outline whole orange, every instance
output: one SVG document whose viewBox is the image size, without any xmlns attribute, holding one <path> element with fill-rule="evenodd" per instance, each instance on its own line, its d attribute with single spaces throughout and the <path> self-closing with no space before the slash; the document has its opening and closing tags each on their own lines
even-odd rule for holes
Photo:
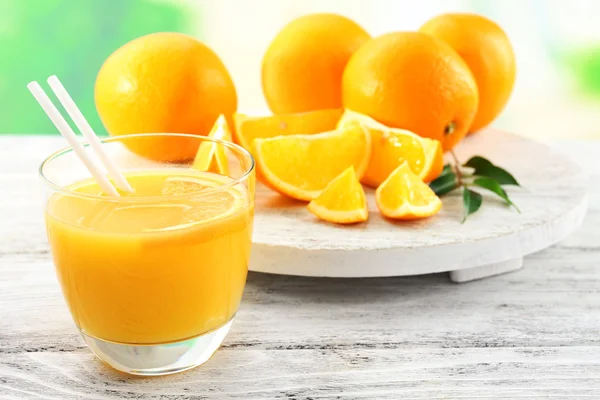
<svg viewBox="0 0 600 400">
<path fill-rule="evenodd" d="M 476 83 L 467 65 L 451 47 L 442 41 L 424 33 L 414 32 L 398 32 L 384 35 L 374 39 L 362 46 L 350 59 L 343 76 L 343 103 L 346 108 L 368 115 L 386 126 L 410 130 L 421 136 L 439 140 L 446 151 L 452 149 L 466 134 L 477 111 L 478 97 Z"/>
<path fill-rule="evenodd" d="M 155 33 L 138 38 L 124 45 L 109 56 L 99 71 L 95 86 L 95 101 L 98 112 L 108 132 L 112 135 L 158 132 L 207 135 L 220 113 L 230 117 L 237 109 L 236 90 L 228 72 L 218 56 L 208 47 L 194 38 L 178 33 Z M 178 161 L 194 158 L 199 142 L 186 138 L 159 138 L 125 141 L 131 150 L 143 156 L 160 161 Z"/>
<path fill-rule="evenodd" d="M 341 108 L 341 82 L 344 69 L 349 59 L 358 48 L 370 39 L 370 35 L 356 23 L 345 17 L 333 14 L 313 14 L 298 18 L 287 25 L 275 38 L 265 54 L 262 65 L 262 84 L 265 97 L 270 109 L 275 113 L 296 113 L 322 109 Z"/>
<path fill-rule="evenodd" d="M 477 83 L 479 94 L 479 105 L 477 113 L 469 131 L 474 132 L 486 126 L 493 121 L 506 105 L 510 96 L 515 81 L 516 69 L 515 58 L 512 47 L 506 34 L 496 23 L 482 16 L 471 14 L 444 14 L 431 19 L 421 27 L 420 31 L 434 36 L 448 43 L 465 61 L 471 70 Z"/>
</svg>

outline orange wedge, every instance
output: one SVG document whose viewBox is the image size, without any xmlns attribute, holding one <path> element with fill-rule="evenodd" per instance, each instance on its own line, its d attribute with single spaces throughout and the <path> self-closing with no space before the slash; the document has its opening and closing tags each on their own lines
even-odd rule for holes
<svg viewBox="0 0 600 400">
<path fill-rule="evenodd" d="M 254 139 L 252 149 L 255 156 L 257 169 L 260 175 L 267 185 L 281 193 L 296 199 L 309 201 L 315 199 L 328 184 L 349 166 L 354 166 L 356 174 L 359 178 L 364 174 L 369 162 L 371 151 L 370 137 L 367 131 L 358 125 L 351 125 L 343 129 L 318 134 L 281 136 L 265 139 Z"/>
<path fill-rule="evenodd" d="M 228 160 L 223 145 L 213 142 L 205 141 L 199 146 L 192 168 L 201 171 L 217 173 L 223 175 L 228 175 L 229 171 Z M 212 128 L 208 136 L 209 138 L 218 139 L 226 141 L 231 141 L 232 139 L 230 130 L 225 118 L 221 113 L 217 119 Z"/>
<path fill-rule="evenodd" d="M 421 137 L 407 130 L 387 127 L 368 116 L 350 110 L 346 110 L 338 123 L 338 128 L 355 123 L 361 123 L 369 130 L 372 140 L 372 153 L 371 162 L 362 180 L 364 184 L 375 187 L 381 184 L 393 170 L 405 161 L 409 164 L 412 171 L 420 177 L 423 181 L 428 182 L 438 177 L 443 168 L 443 156 L 441 144 L 439 141 Z"/>
<path fill-rule="evenodd" d="M 263 117 L 253 117 L 239 113 L 234 114 L 233 118 L 235 126 L 234 135 L 235 141 L 247 150 L 251 149 L 252 140 L 258 138 L 269 138 L 284 135 L 321 133 L 335 129 L 336 125 L 342 114 L 343 109 L 325 109 L 313 111 L 293 114 L 281 114 Z"/>
<path fill-rule="evenodd" d="M 443 169 L 444 165 L 443 153 L 442 146 L 440 141 L 425 138 L 421 138 L 424 152 L 425 154 L 425 165 L 419 174 L 419 176 L 423 181 L 427 183 L 432 181 L 439 177 Z"/>
<path fill-rule="evenodd" d="M 368 213 L 367 204 L 364 191 L 361 184 L 355 173 L 354 168 L 351 166 L 330 182 L 317 198 L 311 201 L 308 205 L 308 210 L 316 216 L 323 220 L 340 224 L 351 224 L 366 221 L 368 218 Z"/>
<path fill-rule="evenodd" d="M 381 213 L 388 218 L 403 220 L 411 220 L 423 218 L 431 216 L 437 213 L 440 209 L 442 205 L 441 201 L 430 188 L 427 184 L 423 183 L 417 175 L 413 173 L 407 162 L 404 162 L 401 166 L 397 167 L 381 185 L 376 189 L 376 203 Z"/>
</svg>

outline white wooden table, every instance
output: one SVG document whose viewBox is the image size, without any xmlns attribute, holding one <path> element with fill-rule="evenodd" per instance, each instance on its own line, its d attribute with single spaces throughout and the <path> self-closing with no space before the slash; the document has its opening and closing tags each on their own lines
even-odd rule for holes
<svg viewBox="0 0 600 400">
<path fill-rule="evenodd" d="M 241 311 L 221 350 L 204 366 L 184 373 L 162 378 L 132 378 L 105 367 L 85 348 L 62 299 L 46 242 L 42 216 L 42 192 L 36 170 L 43 157 L 64 144 L 60 137 L 0 135 L 0 399 L 199 399 L 212 398 L 261 399 L 382 399 L 581 398 L 600 399 L 600 164 L 600 142 L 554 142 L 573 157 L 590 173 L 589 211 L 582 227 L 565 241 L 545 251 L 526 257 L 522 271 L 460 285 L 450 283 L 446 274 L 413 277 L 352 280 L 300 278 L 250 273 Z"/>
</svg>

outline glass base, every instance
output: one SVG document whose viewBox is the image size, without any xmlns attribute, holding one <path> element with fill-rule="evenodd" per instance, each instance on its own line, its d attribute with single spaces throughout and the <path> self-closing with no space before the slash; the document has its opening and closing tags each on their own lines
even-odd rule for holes
<svg viewBox="0 0 600 400">
<path fill-rule="evenodd" d="M 215 330 L 184 341 L 153 345 L 132 345 L 110 342 L 87 335 L 82 332 L 83 338 L 88 346 L 96 356 L 115 369 L 129 374 L 147 376 L 155 376 L 171 374 L 187 370 L 203 364 L 212 356 L 222 343 L 228 332 L 234 319 L 233 317 L 230 321 Z"/>
</svg>

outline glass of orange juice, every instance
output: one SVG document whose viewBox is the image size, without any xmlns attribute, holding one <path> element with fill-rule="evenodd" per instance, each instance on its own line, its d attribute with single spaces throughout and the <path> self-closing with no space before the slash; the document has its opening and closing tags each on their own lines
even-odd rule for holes
<svg viewBox="0 0 600 400">
<path fill-rule="evenodd" d="M 175 134 L 138 134 L 103 139 L 103 148 L 117 164 L 135 191 L 116 197 L 105 195 L 70 148 L 58 151 L 47 158 L 40 167 L 41 178 L 49 189 L 45 210 L 47 233 L 58 278 L 68 307 L 89 348 L 102 360 L 117 370 L 137 375 L 160 375 L 182 371 L 204 363 L 220 346 L 230 328 L 241 301 L 246 279 L 251 243 L 255 179 L 253 158 L 247 151 L 234 144 L 195 135 Z M 227 175 L 195 170 L 189 156 L 203 142 L 223 147 L 229 170 Z M 136 154 L 151 154 L 154 160 Z"/>
</svg>

